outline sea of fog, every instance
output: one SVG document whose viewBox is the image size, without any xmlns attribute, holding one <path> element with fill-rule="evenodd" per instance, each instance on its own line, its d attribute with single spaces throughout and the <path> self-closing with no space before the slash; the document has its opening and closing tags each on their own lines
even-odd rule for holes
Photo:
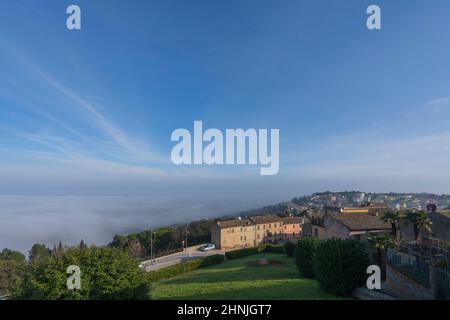
<svg viewBox="0 0 450 320">
<path fill-rule="evenodd" d="M 34 243 L 43 243 L 51 247 L 60 241 L 68 245 L 77 244 L 81 239 L 90 244 L 94 243 L 100 245 L 109 243 L 115 233 L 124 233 L 133 232 L 160 226 L 187 222 L 203 218 L 214 217 L 237 212 L 247 209 L 246 204 L 241 204 L 231 201 L 197 201 L 166 199 L 146 197 L 118 196 L 0 196 L 0 248 L 11 248 L 26 253 Z"/>
</svg>

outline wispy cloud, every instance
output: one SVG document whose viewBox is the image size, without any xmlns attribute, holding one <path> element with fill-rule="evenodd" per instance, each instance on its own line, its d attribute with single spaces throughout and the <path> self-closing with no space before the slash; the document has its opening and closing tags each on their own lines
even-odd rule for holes
<svg viewBox="0 0 450 320">
<path fill-rule="evenodd" d="M 89 95 L 85 97 L 71 89 L 35 63 L 26 55 L 17 49 L 2 43 L 2 47 L 10 51 L 11 59 L 26 69 L 29 74 L 29 79 L 33 79 L 40 84 L 45 84 L 46 90 L 61 95 L 67 103 L 67 107 L 71 106 L 81 111 L 77 121 L 86 122 L 99 133 L 94 135 L 72 127 L 57 116 L 49 113 L 40 108 L 35 110 L 40 114 L 72 135 L 70 139 L 66 135 L 55 133 L 50 134 L 31 131 L 19 132 L 15 129 L 6 131 L 10 134 L 32 143 L 35 147 L 25 151 L 29 154 L 50 161 L 56 161 L 103 171 L 118 170 L 122 172 L 145 174 L 165 174 L 159 168 L 161 164 L 167 163 L 168 159 L 152 148 L 135 137 L 132 137 L 122 129 L 107 118 L 90 100 L 102 101 L 101 97 Z M 30 95 L 25 94 L 19 100 L 12 98 L 21 105 L 32 108 L 36 101 L 30 100 Z M 49 122 L 41 126 L 40 130 L 48 131 Z M 51 100 L 42 103 L 51 104 Z"/>
<path fill-rule="evenodd" d="M 423 108 L 427 110 L 429 110 L 433 112 L 438 112 L 445 108 L 450 108 L 450 98 L 436 98 L 438 99 L 434 99 L 426 103 Z"/>
</svg>

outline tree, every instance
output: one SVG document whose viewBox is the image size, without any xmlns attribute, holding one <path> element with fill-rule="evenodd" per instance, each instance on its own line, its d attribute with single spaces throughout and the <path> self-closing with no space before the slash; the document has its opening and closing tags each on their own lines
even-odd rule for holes
<svg viewBox="0 0 450 320">
<path fill-rule="evenodd" d="M 395 243 L 389 235 L 383 234 L 385 235 L 369 235 L 367 238 L 369 245 L 377 251 L 377 263 L 380 268 L 382 271 L 382 278 L 385 279 L 385 270 L 386 268 L 383 257 L 387 249 L 396 247 Z"/>
<path fill-rule="evenodd" d="M 23 263 L 25 260 L 25 255 L 18 251 L 11 250 L 7 248 L 4 248 L 0 253 L 0 260 L 5 261 L 7 261 L 11 260 L 16 261 L 20 263 Z"/>
<path fill-rule="evenodd" d="M 80 249 L 84 249 L 88 248 L 88 247 L 83 240 L 81 240 L 79 246 Z"/>
<path fill-rule="evenodd" d="M 320 242 L 317 238 L 304 238 L 299 241 L 297 246 L 294 252 L 296 266 L 299 271 L 301 275 L 307 278 L 314 278 L 314 274 L 313 261 L 316 250 Z"/>
<path fill-rule="evenodd" d="M 51 256 L 52 252 L 51 250 L 47 248 L 44 244 L 34 244 L 29 252 L 29 258 L 30 262 L 43 262 L 45 261 Z"/>
<path fill-rule="evenodd" d="M 430 233 L 431 231 L 432 223 L 428 216 L 428 214 L 424 211 L 409 211 L 406 216 L 406 220 L 413 224 L 414 231 L 415 241 L 419 241 L 420 237 L 421 230 L 425 230 L 429 232 Z"/>
<path fill-rule="evenodd" d="M 295 244 L 291 241 L 287 241 L 284 245 L 284 249 L 288 257 L 293 257 L 295 248 Z"/>
<path fill-rule="evenodd" d="M 0 260 L 0 296 L 5 295 L 14 295 L 19 291 L 24 275 L 25 262 L 23 260 L 22 262 L 15 260 Z"/>
<path fill-rule="evenodd" d="M 389 248 L 391 248 L 395 247 L 395 244 L 392 239 L 389 235 L 368 235 L 367 239 L 371 247 L 377 250 L 378 263 L 381 265 L 382 263 L 382 253 Z"/>
<path fill-rule="evenodd" d="M 137 262 L 121 250 L 107 247 L 92 247 L 81 249 L 77 246 L 65 250 L 61 256 L 52 256 L 41 263 L 33 263 L 28 266 L 21 289 L 19 298 L 30 299 L 141 299 L 147 299 L 149 292 L 149 283 L 146 279 L 146 273 L 138 267 Z M 69 265 L 79 266 L 81 271 L 81 290 L 69 290 L 66 285 L 67 277 L 66 270 Z"/>
<path fill-rule="evenodd" d="M 0 253 L 0 295 L 13 294 L 17 291 L 20 286 L 23 276 L 25 264 L 25 256 L 21 253 L 17 251 L 12 250 L 5 248 Z"/>
<path fill-rule="evenodd" d="M 382 217 L 382 220 L 386 222 L 391 223 L 392 231 L 392 236 L 395 241 L 398 241 L 399 239 L 399 227 L 398 227 L 400 220 L 401 217 L 399 212 L 389 211 L 388 211 L 384 213 Z"/>
<path fill-rule="evenodd" d="M 355 289 L 363 284 L 367 277 L 366 270 L 370 262 L 367 247 L 365 243 L 354 239 L 328 239 L 330 240 L 321 241 L 316 250 L 314 257 L 314 271 L 315 277 L 324 291 L 335 294 L 344 295 L 349 295 Z"/>
</svg>

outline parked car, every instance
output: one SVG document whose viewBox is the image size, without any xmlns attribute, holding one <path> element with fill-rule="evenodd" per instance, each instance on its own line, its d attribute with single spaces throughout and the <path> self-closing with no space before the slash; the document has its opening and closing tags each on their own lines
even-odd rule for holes
<svg viewBox="0 0 450 320">
<path fill-rule="evenodd" d="M 216 249 L 215 245 L 210 243 L 211 244 L 208 244 L 204 245 L 199 248 L 200 251 L 205 252 L 211 251 Z"/>
</svg>

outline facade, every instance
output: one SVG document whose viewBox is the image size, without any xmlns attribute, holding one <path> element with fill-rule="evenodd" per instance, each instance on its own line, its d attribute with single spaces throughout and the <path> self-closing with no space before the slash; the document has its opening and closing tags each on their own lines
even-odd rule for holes
<svg viewBox="0 0 450 320">
<path fill-rule="evenodd" d="M 254 223 L 256 229 L 255 236 L 255 240 L 257 245 L 261 244 L 270 243 L 277 243 L 283 239 L 283 227 L 282 218 L 276 215 L 268 215 L 266 216 L 257 216 L 248 218 Z"/>
<path fill-rule="evenodd" d="M 282 219 L 284 231 L 283 229 L 283 238 L 293 240 L 299 240 L 302 233 L 302 228 L 304 220 L 304 218 L 296 217 L 288 217 Z"/>
<path fill-rule="evenodd" d="M 212 241 L 218 249 L 230 249 L 250 247 L 271 243 L 275 244 L 287 240 L 299 239 L 301 235 L 303 219 L 294 217 L 282 218 L 276 215 L 268 215 L 264 216 L 256 216 L 245 219 L 240 219 L 221 221 L 217 221 L 212 228 Z"/>
<path fill-rule="evenodd" d="M 245 219 L 238 219 L 234 220 L 222 221 L 218 221 L 212 228 L 212 242 L 215 244 L 216 248 L 222 249 L 235 248 L 240 248 L 251 247 L 256 245 L 255 240 L 255 226 L 251 220 Z"/>
</svg>

